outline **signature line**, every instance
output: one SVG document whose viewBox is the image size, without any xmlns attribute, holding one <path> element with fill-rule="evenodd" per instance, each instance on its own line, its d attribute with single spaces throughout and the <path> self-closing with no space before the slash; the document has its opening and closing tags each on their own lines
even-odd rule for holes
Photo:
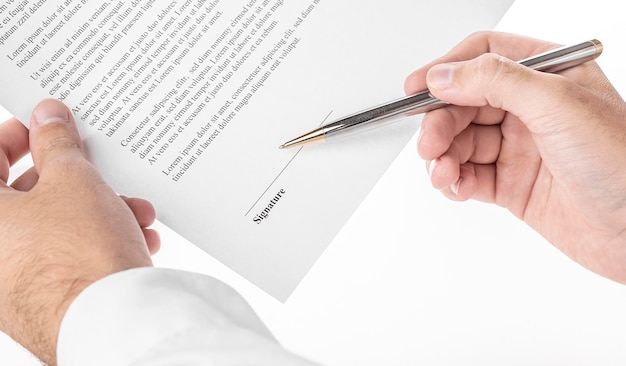
<svg viewBox="0 0 626 366">
<path fill-rule="evenodd" d="M 303 147 L 300 147 L 300 148 L 278 175 L 261 195 L 254 203 L 250 209 L 248 210 L 244 216 L 248 216 L 250 213 L 263 197 L 270 189 L 274 184 L 283 174 L 299 154 L 302 151 Z M 333 112 L 334 111 L 330 111 L 320 124 L 320 126 L 323 125 Z"/>
</svg>

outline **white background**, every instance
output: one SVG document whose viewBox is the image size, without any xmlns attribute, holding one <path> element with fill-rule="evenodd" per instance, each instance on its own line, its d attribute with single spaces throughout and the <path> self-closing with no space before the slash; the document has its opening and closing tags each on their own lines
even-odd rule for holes
<svg viewBox="0 0 626 366">
<path fill-rule="evenodd" d="M 159 226 L 165 247 L 154 259 L 157 265 L 202 272 L 218 277 L 235 287 L 248 299 L 286 347 L 328 365 L 626 365 L 626 288 L 590 273 L 569 260 L 503 209 L 474 202 L 462 203 L 449 202 L 429 186 L 423 163 L 416 155 L 413 141 L 405 149 L 286 304 L 279 304 L 167 229 Z M 623 70 L 623 20 L 617 1 L 560 1 L 518 0 L 496 29 L 518 33 L 566 44 L 597 38 L 605 44 L 605 52 L 598 61 L 622 95 L 626 95 L 626 74 Z M 0 365 L 38 365 L 36 361 L 4 336 L 0 336 Z M 10 116 L 1 111 L 2 121 Z M 423 14 L 415 14 L 417 24 Z"/>
</svg>

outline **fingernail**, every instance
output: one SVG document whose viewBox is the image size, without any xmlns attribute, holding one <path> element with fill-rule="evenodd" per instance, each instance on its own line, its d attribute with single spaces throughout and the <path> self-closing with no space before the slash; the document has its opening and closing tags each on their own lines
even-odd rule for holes
<svg viewBox="0 0 626 366">
<path fill-rule="evenodd" d="M 454 70 L 459 67 L 454 64 L 440 64 L 432 67 L 429 71 L 427 75 L 427 82 L 430 88 L 443 89 L 450 87 L 452 84 Z"/>
<path fill-rule="evenodd" d="M 69 121 L 69 111 L 67 107 L 61 102 L 53 99 L 48 99 L 43 101 L 37 106 L 33 112 L 33 117 L 37 124 L 41 126 L 46 125 L 52 123 L 61 122 L 65 123 Z"/>
<path fill-rule="evenodd" d="M 458 195 L 460 182 L 461 182 L 461 180 L 460 178 L 457 182 L 453 183 L 450 187 L 450 189 L 454 195 Z"/>
<path fill-rule="evenodd" d="M 430 162 L 428 166 L 428 170 L 429 176 L 433 177 L 432 176 L 432 175 L 437 165 L 439 164 L 440 160 L 441 159 L 437 159 L 430 161 Z"/>
</svg>

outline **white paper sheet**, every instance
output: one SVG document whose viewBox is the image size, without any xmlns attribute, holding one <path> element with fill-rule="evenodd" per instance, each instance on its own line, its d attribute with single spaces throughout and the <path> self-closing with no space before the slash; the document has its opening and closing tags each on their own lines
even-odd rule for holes
<svg viewBox="0 0 626 366">
<path fill-rule="evenodd" d="M 309 0 L 301 2 L 281 0 L 197 0 L 162 2 L 151 0 L 89 2 L 85 0 L 47 1 L 23 0 L 0 3 L 0 65 L 4 84 L 12 87 L 0 89 L 0 103 L 26 122 L 34 105 L 45 96 L 63 99 L 75 112 L 91 160 L 119 193 L 147 198 L 155 204 L 161 221 L 278 299 L 286 299 L 417 129 L 419 116 L 341 141 L 292 150 L 278 150 L 283 142 L 332 119 L 401 96 L 404 77 L 415 68 L 442 54 L 471 32 L 492 28 L 513 1 L 385 1 Z"/>
</svg>

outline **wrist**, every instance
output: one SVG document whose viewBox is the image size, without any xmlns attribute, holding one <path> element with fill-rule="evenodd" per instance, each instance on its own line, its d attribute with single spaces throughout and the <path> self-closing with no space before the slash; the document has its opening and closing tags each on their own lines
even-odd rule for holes
<svg viewBox="0 0 626 366">
<path fill-rule="evenodd" d="M 10 275 L 3 278 L 9 278 L 0 296 L 0 325 L 2 330 L 47 365 L 52 366 L 57 365 L 57 342 L 61 324 L 69 308 L 76 298 L 90 285 L 112 274 L 132 268 L 149 267 L 150 263 L 129 262 L 124 265 L 119 263 L 100 266 L 90 267 L 76 261 L 67 261 L 72 255 L 66 252 L 53 254 L 49 249 L 44 256 L 39 255 L 34 257 L 15 259 L 16 267 L 7 266 L 1 270 Z"/>
<path fill-rule="evenodd" d="M 45 256 L 46 260 L 42 260 L 41 255 L 36 258 L 20 258 L 16 255 L 11 256 L 17 267 L 8 266 L 3 269 L 5 279 L 3 289 L 0 318 L 0 325 L 3 331 L 27 349 L 47 365 L 56 365 L 56 353 L 57 339 L 61 322 L 70 305 L 74 300 L 85 288 L 98 279 L 94 273 L 88 273 L 77 265 L 65 266 L 59 266 L 60 261 L 53 259 L 59 255 L 52 255 L 48 252 Z"/>
</svg>

